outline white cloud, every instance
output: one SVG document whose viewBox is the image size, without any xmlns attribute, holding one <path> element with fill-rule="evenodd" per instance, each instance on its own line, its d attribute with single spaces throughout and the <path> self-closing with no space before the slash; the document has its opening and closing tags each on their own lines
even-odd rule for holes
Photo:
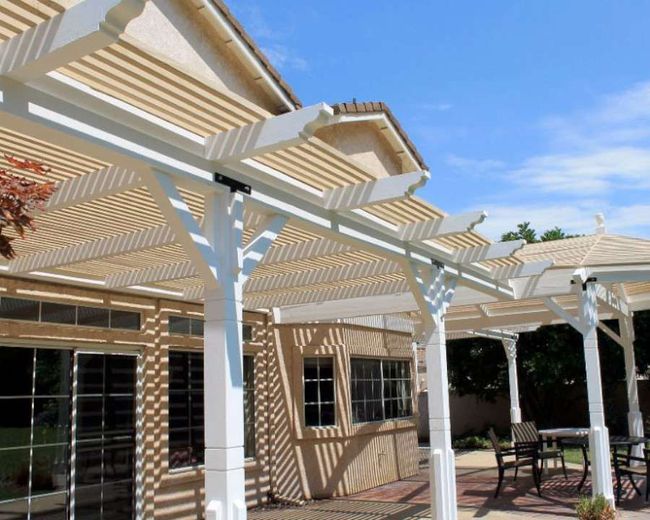
<svg viewBox="0 0 650 520">
<path fill-rule="evenodd" d="M 449 154 L 445 160 L 446 164 L 454 168 L 471 173 L 483 173 L 501 169 L 505 167 L 505 163 L 501 161 L 492 159 L 474 159 L 458 156 L 459 155 Z"/>
<path fill-rule="evenodd" d="M 510 173 L 511 178 L 523 186 L 532 186 L 547 192 L 571 192 L 578 196 L 605 193 L 612 190 L 629 190 L 650 189 L 650 149 L 627 147 L 616 147 L 614 148 L 605 148 L 589 152 L 543 155 L 530 158 L 519 168 Z"/>
<path fill-rule="evenodd" d="M 269 46 L 262 47 L 262 50 L 267 57 L 274 66 L 279 69 L 286 69 L 288 68 L 303 71 L 308 69 L 308 64 L 306 60 L 295 54 L 286 46 L 278 44 L 273 44 Z"/>
</svg>

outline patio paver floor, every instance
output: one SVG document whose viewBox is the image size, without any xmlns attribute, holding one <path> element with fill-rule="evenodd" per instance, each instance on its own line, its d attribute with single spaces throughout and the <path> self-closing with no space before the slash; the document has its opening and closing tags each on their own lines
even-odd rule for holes
<svg viewBox="0 0 650 520">
<path fill-rule="evenodd" d="M 575 518 L 575 505 L 578 499 L 577 486 L 582 474 L 578 466 L 569 466 L 569 479 L 565 480 L 561 474 L 554 470 L 544 477 L 542 484 L 542 498 L 538 497 L 534 489 L 530 473 L 524 471 L 514 483 L 511 477 L 506 479 L 502 492 L 498 499 L 492 498 L 497 480 L 493 454 L 489 452 L 471 452 L 457 456 L 457 488 L 460 519 L 481 518 L 489 520 L 508 520 L 526 518 Z M 429 518 L 429 489 L 428 470 L 424 467 L 416 476 L 375 488 L 343 498 L 317 501 L 304 507 L 253 511 L 250 515 L 251 520 L 419 520 Z M 650 517 L 650 506 L 634 493 L 628 482 L 619 508 L 621 520 L 638 520 Z M 589 478 L 582 492 L 590 493 Z"/>
</svg>

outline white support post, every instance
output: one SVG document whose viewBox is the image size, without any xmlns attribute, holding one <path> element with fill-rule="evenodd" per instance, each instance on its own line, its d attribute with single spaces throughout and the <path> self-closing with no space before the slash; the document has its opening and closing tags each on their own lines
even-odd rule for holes
<svg viewBox="0 0 650 520">
<path fill-rule="evenodd" d="M 597 290 L 596 284 L 592 282 L 584 282 L 579 276 L 577 280 L 580 309 L 580 321 L 582 329 L 587 380 L 590 423 L 589 441 L 590 447 L 593 496 L 602 495 L 614 506 L 614 500 L 610 456 L 609 434 L 605 422 L 597 332 L 598 321 Z"/>
<path fill-rule="evenodd" d="M 515 339 L 503 338 L 502 342 L 508 362 L 510 401 L 511 406 L 510 409 L 511 423 L 520 423 L 522 419 L 520 406 L 517 367 L 517 340 Z"/>
<path fill-rule="evenodd" d="M 406 272 L 407 278 L 421 309 L 425 330 L 423 338 L 426 360 L 430 446 L 431 519 L 436 520 L 457 520 L 457 510 L 455 462 L 451 441 L 450 417 L 445 328 L 444 316 L 454 294 L 456 280 L 447 281 L 443 267 L 433 267 L 424 272 L 418 273 L 412 265 Z"/>
<path fill-rule="evenodd" d="M 630 436 L 644 437 L 644 427 L 642 414 L 640 410 L 637 382 L 637 376 L 634 346 L 635 337 L 633 321 L 632 315 L 619 318 L 620 335 L 622 340 L 622 345 L 624 352 L 626 376 L 626 383 L 628 403 L 628 430 Z M 632 455 L 642 457 L 642 450 L 641 446 L 634 446 Z"/>
<path fill-rule="evenodd" d="M 215 253 L 213 257 L 214 269 L 218 274 L 218 284 L 216 288 L 206 285 L 204 310 L 205 316 L 204 351 L 205 419 L 205 499 L 207 520 L 245 520 L 247 515 L 245 497 L 242 334 L 242 288 L 239 278 L 242 267 L 241 242 L 243 203 L 241 194 L 224 193 L 207 196 L 204 221 L 205 235 Z"/>
</svg>

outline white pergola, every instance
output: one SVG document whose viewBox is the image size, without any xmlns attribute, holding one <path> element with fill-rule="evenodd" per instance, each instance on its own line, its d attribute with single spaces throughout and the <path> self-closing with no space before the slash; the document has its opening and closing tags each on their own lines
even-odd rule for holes
<svg viewBox="0 0 650 520">
<path fill-rule="evenodd" d="M 523 246 L 523 241 L 492 243 L 473 230 L 487 215 L 481 212 L 450 216 L 412 194 L 431 177 L 386 114 L 343 115 L 324 103 L 300 109 L 285 99 L 287 112 L 276 116 L 208 79 L 195 75 L 125 32 L 126 26 L 142 14 L 147 0 L 5 0 L 0 13 L 0 149 L 8 154 L 46 162 L 59 189 L 38 218 L 39 231 L 16 243 L 18 259 L 0 264 L 4 275 L 204 303 L 205 323 L 205 457 L 206 517 L 211 520 L 245 520 L 242 385 L 242 309 L 273 309 L 279 318 L 301 306 L 316 307 L 343 300 L 353 306 L 359 298 L 371 298 L 374 305 L 407 291 L 421 312 L 429 359 L 429 384 L 440 398 L 430 400 L 432 515 L 438 519 L 456 519 L 454 464 L 450 440 L 444 317 L 451 304 L 470 305 L 516 300 L 517 290 L 512 278 L 543 273 L 551 262 L 525 262 L 511 255 Z M 404 174 L 391 176 L 375 173 L 317 137 L 318 128 L 361 120 L 377 123 L 401 158 Z M 246 43 L 211 0 L 197 0 L 191 4 L 214 29 L 271 88 L 273 83 L 246 49 Z M 188 29 L 179 19 L 179 32 Z"/>
<path fill-rule="evenodd" d="M 473 335 L 495 339 L 502 342 L 508 361 L 511 405 L 510 412 L 512 422 L 521 422 L 516 358 L 518 334 L 545 325 L 568 323 L 583 336 L 588 392 L 593 489 L 594 495 L 602 494 L 613 504 L 614 500 L 612 486 L 608 429 L 605 424 L 597 334 L 599 328 L 624 349 L 628 406 L 628 427 L 630 436 L 644 436 L 644 426 L 639 404 L 634 344 L 633 312 L 650 308 L 650 241 L 625 236 L 609 235 L 602 228 L 595 234 L 581 237 L 525 246 L 514 255 L 524 262 L 521 266 L 498 268 L 524 275 L 511 281 L 516 293 L 516 300 L 495 302 L 476 302 L 451 306 L 446 314 L 445 325 L 436 329 L 439 335 L 446 329 L 448 339 L 456 339 Z M 335 307 L 339 316 L 359 316 L 362 309 L 371 309 L 373 314 L 415 311 L 422 316 L 414 318 L 426 324 L 427 314 L 416 296 L 405 292 L 385 300 L 361 298 L 344 302 L 331 302 L 317 306 L 293 306 L 283 310 L 283 319 L 287 322 L 304 320 L 331 319 Z M 441 370 L 446 371 L 445 360 L 431 354 L 441 350 L 429 347 L 433 342 L 425 333 L 423 342 L 427 347 L 427 364 L 428 384 L 435 384 Z M 540 274 L 528 275 L 529 266 L 545 263 L 547 268 Z M 619 334 L 605 324 L 608 320 L 619 320 Z M 433 418 L 438 412 L 433 404 L 428 411 Z"/>
</svg>

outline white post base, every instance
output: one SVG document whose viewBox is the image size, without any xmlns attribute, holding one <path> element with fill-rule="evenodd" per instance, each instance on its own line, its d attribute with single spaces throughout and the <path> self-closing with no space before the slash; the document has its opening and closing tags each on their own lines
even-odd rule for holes
<svg viewBox="0 0 650 520">
<path fill-rule="evenodd" d="M 246 520 L 247 514 L 245 498 L 242 494 L 245 484 L 244 469 L 240 468 L 223 471 L 215 470 L 210 470 L 206 468 L 205 476 L 206 496 L 213 497 L 206 507 L 206 520 Z"/>
<path fill-rule="evenodd" d="M 610 455 L 609 434 L 608 429 L 604 426 L 595 426 L 590 428 L 589 435 L 593 496 L 602 495 L 614 507 L 614 497 L 612 479 L 612 473 L 610 461 Z"/>
<path fill-rule="evenodd" d="M 630 436 L 640 437 L 644 437 L 644 431 L 643 416 L 640 411 L 632 411 L 628 413 L 628 429 Z M 643 457 L 643 448 L 641 445 L 637 445 L 632 448 L 632 455 L 636 457 Z"/>
<path fill-rule="evenodd" d="M 518 423 L 522 422 L 521 409 L 517 407 L 510 408 L 511 423 Z"/>
<path fill-rule="evenodd" d="M 456 479 L 454 453 L 452 449 L 433 449 L 433 446 L 430 453 L 430 481 L 431 503 L 431 520 L 457 520 L 456 499 Z"/>
</svg>

